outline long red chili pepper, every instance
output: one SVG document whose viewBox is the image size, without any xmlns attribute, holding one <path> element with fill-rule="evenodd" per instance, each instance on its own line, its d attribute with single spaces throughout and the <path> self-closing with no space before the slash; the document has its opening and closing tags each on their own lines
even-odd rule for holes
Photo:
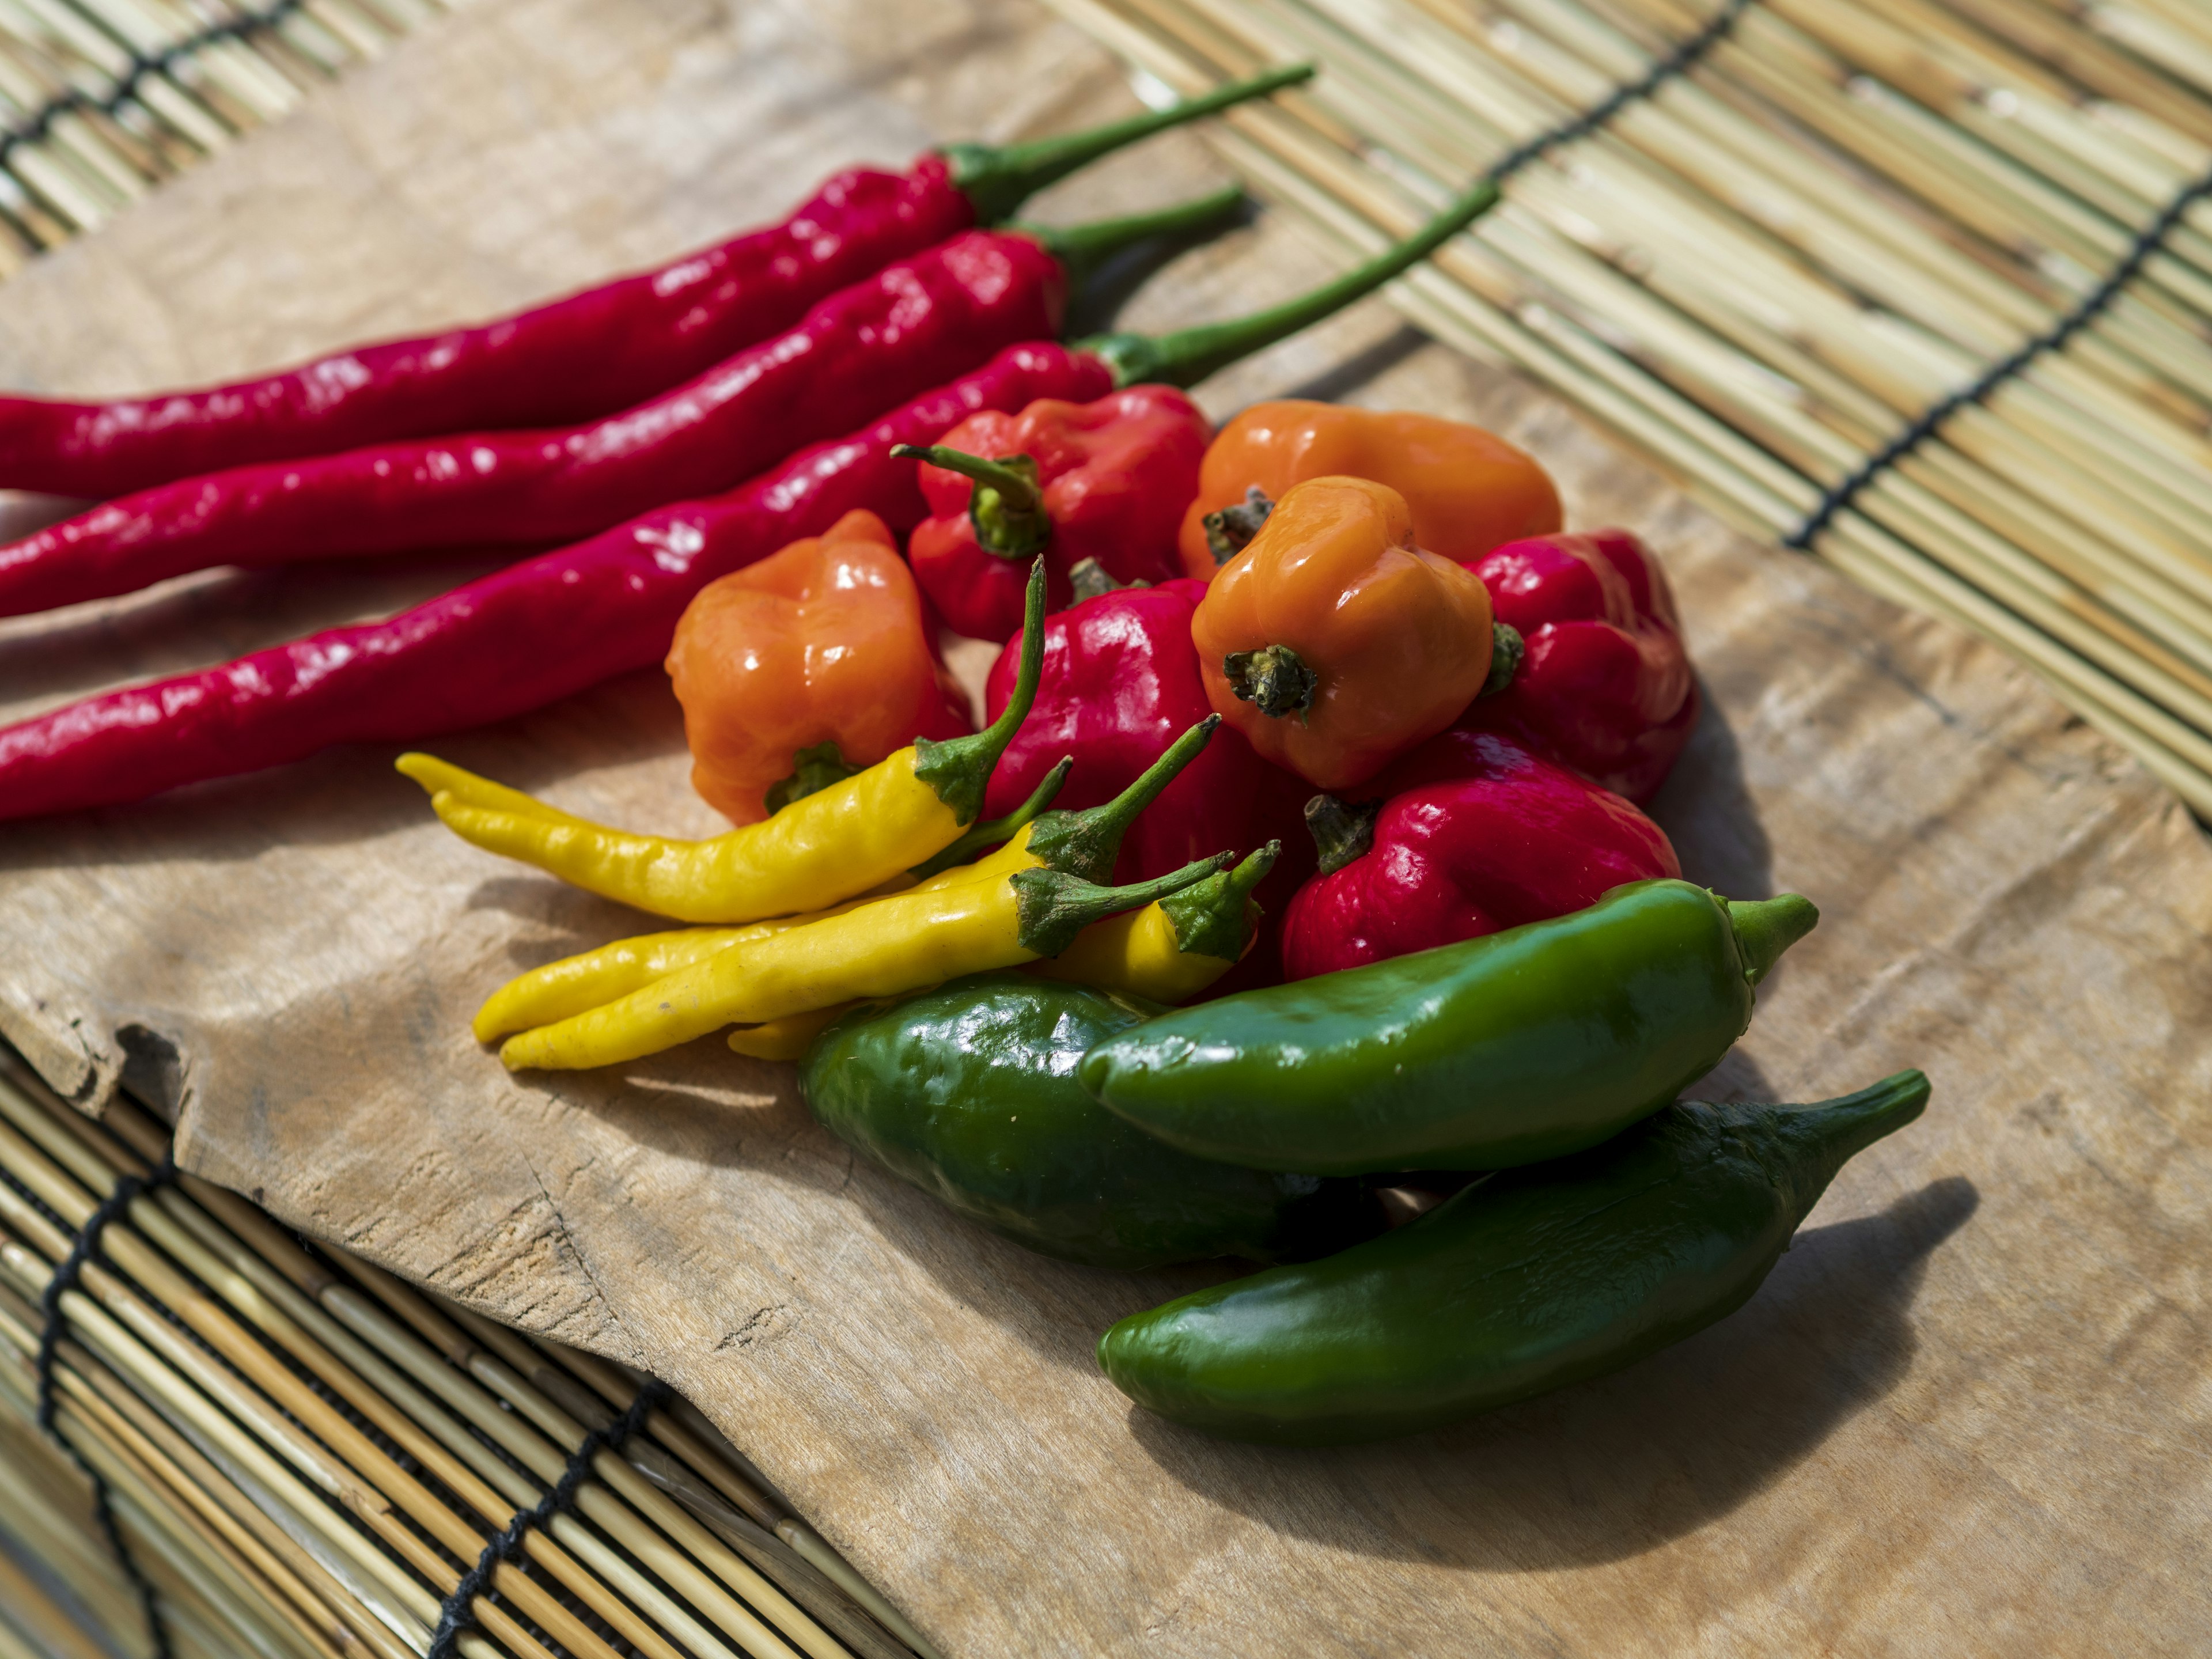
<svg viewBox="0 0 2212 1659">
<path fill-rule="evenodd" d="M 1004 148 L 959 144 L 923 157 L 902 175 L 862 169 L 838 174 L 782 222 L 528 311 L 476 326 L 339 352 L 275 374 L 204 390 L 96 403 L 0 397 L 0 486 L 101 498 L 230 466 L 325 453 L 390 440 L 476 430 L 569 424 L 623 410 L 693 376 L 799 319 L 818 301 L 879 268 L 971 227 L 1003 222 L 1031 194 L 1101 155 L 1160 131 L 1310 78 L 1313 67 L 1302 64 L 1225 85 L 1196 100 L 1085 132 Z"/>
<path fill-rule="evenodd" d="M 1012 347 L 980 369 L 846 438 L 819 445 L 719 498 L 662 508 L 591 539 L 497 572 L 382 623 L 336 629 L 195 674 L 92 696 L 0 732 L 0 818 L 29 817 L 129 800 L 180 785 L 286 763 L 335 743 L 410 741 L 514 715 L 663 657 L 683 607 L 703 584 L 865 507 L 903 532 L 927 514 L 913 463 L 891 457 L 899 444 L 930 444 L 959 421 L 985 408 L 1016 410 L 1042 397 L 1086 402 L 1139 378 L 1186 385 L 1295 331 L 1400 274 L 1493 204 L 1498 192 L 1486 184 L 1457 202 L 1410 240 L 1311 295 L 1249 318 L 1157 337 L 1117 333 L 1073 349 L 1045 343 Z"/>
<path fill-rule="evenodd" d="M 725 490 L 805 445 L 831 436 L 977 365 L 1003 346 L 1057 335 L 1070 282 L 1132 244 L 1216 222 L 1243 199 L 1233 188 L 1169 210 L 1064 230 L 969 231 L 856 283 L 819 303 L 796 325 L 737 354 L 693 381 L 613 417 L 573 428 L 378 444 L 331 456 L 241 467 L 146 489 L 0 546 L 0 617 L 131 592 L 168 577 L 221 564 L 253 566 L 446 547 L 558 544 L 595 533 L 657 506 Z"/>
</svg>

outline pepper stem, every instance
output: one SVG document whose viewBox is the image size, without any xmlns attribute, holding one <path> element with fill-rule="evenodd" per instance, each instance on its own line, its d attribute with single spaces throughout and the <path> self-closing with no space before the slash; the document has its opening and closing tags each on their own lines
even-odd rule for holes
<svg viewBox="0 0 2212 1659">
<path fill-rule="evenodd" d="M 916 739 L 915 777 L 931 787 L 963 828 L 978 818 L 988 785 L 997 762 L 1033 706 L 1041 677 L 1043 655 L 1042 628 L 1046 591 L 1046 562 L 1041 556 L 1032 564 L 1025 600 L 1024 641 L 1014 691 L 1000 716 L 979 733 L 945 740 Z"/>
<path fill-rule="evenodd" d="M 893 459 L 913 459 L 973 479 L 969 514 L 978 544 L 987 552 L 1011 560 L 1034 556 L 1052 540 L 1052 524 L 1045 508 L 1037 462 L 1026 453 L 994 459 L 944 447 L 899 444 L 890 451 Z"/>
<path fill-rule="evenodd" d="M 861 769 L 846 762 L 835 739 L 795 751 L 793 773 L 770 787 L 764 795 L 764 806 L 770 816 L 797 800 L 820 791 L 857 774 Z"/>
<path fill-rule="evenodd" d="M 1075 762 L 1073 756 L 1064 757 L 1045 775 L 1028 799 L 1013 811 L 1000 818 L 976 823 L 957 840 L 924 863 L 913 866 L 908 872 L 918 881 L 926 880 L 944 871 L 973 860 L 986 849 L 1007 841 L 1042 811 L 1058 794 Z"/>
<path fill-rule="evenodd" d="M 1041 817 L 1031 830 L 1026 848 L 1041 866 L 1101 884 L 1110 878 L 1121 841 L 1130 823 L 1205 747 L 1221 721 L 1219 714 L 1209 714 L 1179 737 L 1158 760 L 1110 802 L 1082 811 L 1050 812 Z"/>
<path fill-rule="evenodd" d="M 1152 881 L 1117 888 L 1103 886 L 1061 870 L 1037 867 L 1018 872 L 1009 878 L 1016 896 L 1018 945 L 1039 957 L 1055 957 L 1066 948 L 1084 928 L 1112 915 L 1162 900 L 1206 878 L 1233 861 L 1234 854 L 1222 853 L 1192 863 Z"/>
<path fill-rule="evenodd" d="M 1239 699 L 1254 703 L 1262 713 L 1277 719 L 1296 713 L 1303 724 L 1306 723 L 1318 690 L 1319 678 L 1294 649 L 1286 646 L 1271 645 L 1252 651 L 1231 653 L 1224 659 L 1224 670 L 1230 689 Z"/>
<path fill-rule="evenodd" d="M 1493 647 L 1490 666 L 1484 685 L 1476 694 L 1478 697 L 1494 696 L 1506 690 L 1517 672 L 1526 655 L 1526 641 L 1520 631 L 1510 624 L 1493 621 Z"/>
<path fill-rule="evenodd" d="M 1346 274 L 1298 299 L 1243 319 L 1192 328 L 1157 337 L 1129 333 L 1103 334 L 1077 346 L 1099 358 L 1112 371 L 1116 386 L 1153 381 L 1187 388 L 1233 362 L 1306 327 L 1375 289 L 1420 261 L 1495 204 L 1499 198 L 1498 185 L 1486 180 L 1455 201 L 1416 234 Z"/>
<path fill-rule="evenodd" d="M 1783 894 L 1769 900 L 1753 902 L 1726 901 L 1726 908 L 1737 939 L 1747 981 L 1753 986 L 1759 983 L 1790 946 L 1811 932 L 1820 918 L 1818 909 L 1810 901 L 1797 894 Z"/>
<path fill-rule="evenodd" d="M 1144 138 L 1214 112 L 1309 80 L 1316 72 L 1314 64 L 1301 63 L 1228 83 L 1162 111 L 1150 112 L 1085 131 L 1001 147 L 971 144 L 948 145 L 941 153 L 950 164 L 954 185 L 973 203 L 979 224 L 994 225 L 1011 216 L 1028 198 L 1095 160 Z"/>
<path fill-rule="evenodd" d="M 1319 852 L 1318 874 L 1332 874 L 1371 850 L 1376 823 L 1383 804 L 1380 799 L 1352 805 L 1324 793 L 1310 799 L 1304 809 L 1304 817 Z"/>
<path fill-rule="evenodd" d="M 1217 565 L 1224 564 L 1247 546 L 1264 525 L 1275 505 L 1256 484 L 1249 486 L 1243 501 L 1204 515 L 1202 523 L 1206 541 Z"/>
<path fill-rule="evenodd" d="M 1048 227 L 1024 222 L 1007 227 L 1010 231 L 1036 241 L 1063 267 L 1073 287 L 1082 289 L 1100 268 L 1131 248 L 1155 240 L 1182 239 L 1223 228 L 1240 216 L 1247 199 L 1243 185 L 1237 184 L 1169 208 L 1070 227 Z"/>
<path fill-rule="evenodd" d="M 1180 953 L 1201 955 L 1235 963 L 1243 957 L 1261 911 L 1250 896 L 1280 857 L 1281 842 L 1272 841 L 1231 869 L 1219 872 L 1158 902 L 1172 928 Z"/>
<path fill-rule="evenodd" d="M 1140 579 L 1124 583 L 1116 580 L 1096 557 L 1085 557 L 1071 567 L 1067 574 L 1073 599 L 1078 603 L 1115 592 L 1149 587 L 1152 584 Z"/>
</svg>

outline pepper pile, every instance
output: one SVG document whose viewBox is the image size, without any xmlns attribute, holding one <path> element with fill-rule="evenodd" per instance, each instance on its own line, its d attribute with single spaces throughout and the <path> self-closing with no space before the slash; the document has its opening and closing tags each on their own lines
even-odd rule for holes
<svg viewBox="0 0 2212 1659">
<path fill-rule="evenodd" d="M 1799 896 L 1736 903 L 1688 884 L 1648 804 L 1697 725 L 1699 698 L 1663 569 L 1628 532 L 1566 532 L 1559 494 L 1536 460 L 1492 433 L 1419 414 L 1263 402 L 1216 432 L 1182 389 L 1404 272 L 1496 202 L 1480 185 L 1401 245 L 1304 298 L 1224 325 L 1057 343 L 1069 284 L 1133 242 L 1218 224 L 1237 193 L 1073 232 L 1003 225 L 1027 193 L 1123 142 L 1304 77 L 1294 69 L 1072 140 L 926 158 L 905 175 L 845 174 L 781 226 L 498 325 L 368 349 L 247 386 L 94 408 L 0 399 L 0 483 L 121 495 L 0 551 L 0 614 L 100 597 L 198 568 L 453 545 L 556 546 L 386 622 L 330 632 L 165 684 L 100 695 L 0 732 L 0 817 L 88 807 L 301 757 L 336 741 L 410 741 L 525 711 L 627 670 L 664 660 L 683 708 L 696 790 L 736 827 L 691 842 L 598 825 L 419 751 L 398 760 L 458 836 L 675 924 L 520 975 L 481 1005 L 473 1031 L 515 1070 L 618 1066 L 717 1032 L 744 1056 L 796 1062 L 817 1118 L 888 1170 L 1030 1249 L 1116 1269 L 1232 1255 L 1267 1270 L 1120 1322 L 1099 1343 L 1107 1375 L 1147 1409 L 1227 1436 L 1314 1443 L 1412 1431 L 1622 1365 L 1724 1316 L 1751 1295 L 1843 1161 L 1922 1109 L 1917 1073 L 1811 1108 L 1680 1103 L 1749 1026 L 1757 984 L 1817 918 Z M 942 629 L 1001 644 L 976 729 L 938 653 Z"/>
</svg>

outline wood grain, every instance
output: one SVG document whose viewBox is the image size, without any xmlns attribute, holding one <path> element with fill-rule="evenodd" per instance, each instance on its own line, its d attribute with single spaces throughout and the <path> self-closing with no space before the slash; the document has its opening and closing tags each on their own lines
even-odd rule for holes
<svg viewBox="0 0 2212 1659">
<path fill-rule="evenodd" d="M 1223 1447 L 1133 1413 L 1090 1360 L 1097 1331 L 1211 1271 L 1121 1277 L 1029 1257 L 874 1173 L 811 1125 L 781 1069 L 736 1060 L 711 1040 L 611 1076 L 510 1079 L 467 1037 L 465 1012 L 507 974 L 640 924 L 444 835 L 381 751 L 350 751 L 126 811 L 0 830 L 0 1025 L 89 1110 L 120 1078 L 181 1108 L 185 1162 L 303 1227 L 495 1315 L 656 1370 L 702 1404 L 950 1653 L 2193 1653 L 2209 1645 L 2205 1260 L 2212 1245 L 2212 866 L 2199 832 L 2148 777 L 1991 650 L 1727 532 L 1530 390 L 1421 342 L 1377 301 L 1205 387 L 1212 411 L 1290 390 L 1480 418 L 1533 446 L 1561 477 L 1577 522 L 1636 524 L 1662 548 L 1680 596 L 1711 711 L 1658 809 L 1692 875 L 1738 896 L 1805 890 L 1825 919 L 1762 989 L 1759 1020 L 1712 1089 L 1796 1099 L 1834 1093 L 1914 1063 L 1936 1079 L 1928 1117 L 1852 1164 L 1754 1303 L 1713 1330 L 1627 1372 L 1413 1443 L 1331 1454 Z M 358 336 L 485 312 L 664 255 L 777 210 L 836 163 L 1089 119 L 1127 101 L 1104 57 L 1016 0 L 720 7 L 710 0 L 486 0 L 10 284 L 0 306 L 0 381 L 79 391 L 231 374 Z M 210 575 L 131 601 L 0 628 L 0 712 L 402 604 L 466 561 L 309 579 Z M 688 833 L 703 830 L 665 683 L 644 674 L 442 748 L 574 811 Z M 1124 317 L 1138 325 L 1231 313 L 1310 282 L 1326 262 L 1267 220 L 1146 289 Z M 1067 217 L 1176 193 L 1219 176 L 1200 144 L 1179 139 L 1058 192 L 1046 209 Z"/>
</svg>

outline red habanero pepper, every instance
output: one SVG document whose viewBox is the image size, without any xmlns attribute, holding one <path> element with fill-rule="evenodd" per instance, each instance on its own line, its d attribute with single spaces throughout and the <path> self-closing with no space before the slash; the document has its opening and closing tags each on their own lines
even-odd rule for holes
<svg viewBox="0 0 2212 1659">
<path fill-rule="evenodd" d="M 930 443 L 980 408 L 1020 409 L 1043 397 L 1084 402 L 1140 378 L 1188 383 L 1291 334 L 1400 274 L 1497 202 L 1497 189 L 1485 184 L 1461 198 L 1412 238 L 1310 295 L 1251 317 L 1156 337 L 1116 333 L 1073 349 L 1042 343 L 1008 348 L 986 366 L 845 438 L 820 444 L 721 496 L 659 509 L 591 539 L 520 562 L 382 623 L 329 631 L 191 675 L 88 697 L 0 731 L 0 818 L 34 816 L 130 800 L 185 784 L 279 765 L 341 742 L 409 741 L 509 717 L 663 658 L 682 611 L 700 586 L 865 507 L 895 530 L 911 528 L 927 514 L 910 465 L 891 459 L 896 446 Z"/>
<path fill-rule="evenodd" d="M 1496 621 L 1517 633 L 1524 653 L 1501 690 L 1478 696 L 1456 724 L 1465 729 L 1498 732 L 1640 804 L 1655 796 L 1696 725 L 1700 701 L 1664 568 L 1638 537 L 1623 529 L 1537 537 L 1506 544 L 1468 564 L 1490 592 Z M 1512 637 L 1500 631 L 1505 654 L 1510 655 Z"/>
<path fill-rule="evenodd" d="M 680 615 L 701 586 L 865 507 L 894 527 L 910 527 L 926 514 L 910 466 L 890 457 L 896 443 L 931 440 L 981 406 L 1018 408 L 1040 396 L 1096 397 L 1110 381 L 1103 363 L 1055 345 L 1011 347 L 982 369 L 917 399 L 859 433 L 813 447 L 722 497 L 663 507 L 599 536 L 498 571 L 383 622 L 333 629 L 194 674 L 91 696 L 0 731 L 0 819 L 27 817 L 131 800 L 174 787 L 287 763 L 340 742 L 409 742 L 516 715 L 665 658 Z"/>
<path fill-rule="evenodd" d="M 1663 830 L 1622 798 L 1495 733 L 1453 730 L 1435 737 L 1389 767 L 1370 786 L 1382 798 L 1351 807 L 1328 795 L 1314 797 L 1306 811 L 1320 857 L 1320 872 L 1298 890 L 1285 920 L 1282 945 L 1286 977 L 1297 980 L 1423 951 L 1584 909 L 1613 888 L 1630 882 L 1680 876 L 1676 856 Z"/>
<path fill-rule="evenodd" d="M 959 634 L 1002 642 L 1020 627 L 1029 564 L 1042 551 L 1048 560 L 1048 603 L 1057 610 L 1071 601 L 1068 572 L 1090 559 L 1117 582 L 1159 582 L 1182 574 L 1176 536 L 1212 433 L 1209 422 L 1186 395 L 1170 386 L 1144 384 L 1084 405 L 1044 400 L 1013 416 L 986 410 L 948 433 L 940 445 L 914 450 L 933 515 L 914 532 L 908 554 L 917 580 L 947 624 Z"/>
<path fill-rule="evenodd" d="M 993 772 L 983 816 L 999 817 L 1019 805 L 1064 756 L 1074 763 L 1054 805 L 1068 810 L 1103 804 L 1124 792 L 1185 731 L 1211 714 L 1189 623 L 1206 584 L 1182 577 L 1152 586 L 1121 588 L 1097 594 L 1046 619 L 1042 667 L 1033 706 Z M 1113 879 L 1121 884 L 1182 866 L 1189 848 L 1253 849 L 1279 839 L 1285 852 L 1255 895 L 1267 915 L 1251 952 L 1227 989 L 1262 982 L 1274 961 L 1276 927 L 1292 893 L 1313 867 L 1312 842 L 1301 817 L 1311 787 L 1264 762 L 1240 734 L 1224 726 L 1131 825 L 1121 843 Z M 1018 630 L 996 661 L 985 686 L 986 718 L 995 718 L 1012 696 L 1023 641 Z"/>
<path fill-rule="evenodd" d="M 654 507 L 727 489 L 800 447 L 842 431 L 979 363 L 1006 345 L 1056 335 L 1066 293 L 1066 270 L 1151 233 L 1157 223 L 1218 216 L 1239 198 L 1229 191 L 1159 215 L 1062 232 L 967 232 L 823 299 L 795 326 L 727 360 L 703 376 L 624 413 L 580 427 L 385 444 L 315 459 L 240 467 L 137 493 L 0 547 L 0 615 L 18 614 L 133 590 L 168 577 L 219 564 L 256 565 L 447 547 L 556 544 L 595 533 Z"/>
<path fill-rule="evenodd" d="M 338 352 L 275 374 L 204 390 L 88 403 L 0 397 L 0 486 L 104 498 L 208 471 L 439 434 L 577 423 L 634 406 L 786 327 L 836 290 L 973 226 L 1002 222 L 1032 193 L 1096 159 L 1150 134 L 1310 77 L 1310 64 L 1230 83 L 1200 99 L 1091 131 L 1001 149 L 962 144 L 922 157 L 902 175 L 860 168 L 836 175 L 783 222 L 527 311 L 471 327 Z"/>
</svg>

